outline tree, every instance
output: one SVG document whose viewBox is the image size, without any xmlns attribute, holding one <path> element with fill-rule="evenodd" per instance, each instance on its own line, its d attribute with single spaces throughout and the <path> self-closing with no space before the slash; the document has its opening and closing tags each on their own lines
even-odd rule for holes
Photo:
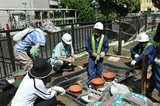
<svg viewBox="0 0 160 106">
<path fill-rule="evenodd" d="M 96 0 L 98 1 L 100 6 L 99 8 L 106 17 L 107 15 L 107 18 L 114 18 L 118 16 L 119 15 L 124 16 L 128 13 L 133 11 L 137 9 L 137 8 L 140 4 L 140 0 Z"/>
<path fill-rule="evenodd" d="M 95 20 L 95 10 L 91 4 L 91 0 L 61 0 L 61 4 L 59 4 L 63 7 L 62 8 L 68 7 L 69 8 L 76 9 L 77 11 L 77 16 L 78 22 L 86 22 Z"/>
</svg>

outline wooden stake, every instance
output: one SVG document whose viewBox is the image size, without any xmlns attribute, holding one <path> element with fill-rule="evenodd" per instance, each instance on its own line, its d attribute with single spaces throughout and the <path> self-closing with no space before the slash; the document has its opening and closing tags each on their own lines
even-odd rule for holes
<svg viewBox="0 0 160 106">
<path fill-rule="evenodd" d="M 148 54 L 146 54 L 144 53 L 142 60 L 142 72 L 141 85 L 141 94 L 145 96 L 146 96 L 146 88 L 147 74 L 148 60 Z"/>
</svg>

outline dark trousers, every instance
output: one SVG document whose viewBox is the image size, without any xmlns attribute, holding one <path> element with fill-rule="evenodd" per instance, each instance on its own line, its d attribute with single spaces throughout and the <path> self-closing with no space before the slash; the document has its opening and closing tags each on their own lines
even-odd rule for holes
<svg viewBox="0 0 160 106">
<path fill-rule="evenodd" d="M 39 97 L 37 98 L 34 104 L 34 106 L 57 106 L 57 100 L 55 96 L 50 99 L 49 100 L 45 100 Z"/>
<path fill-rule="evenodd" d="M 92 85 L 91 80 L 95 78 L 101 78 L 102 76 L 103 63 L 103 59 L 101 57 L 100 59 L 97 63 L 96 65 L 95 60 L 96 58 L 95 57 L 91 57 L 87 60 L 89 60 L 88 67 L 88 80 L 87 84 L 90 85 Z"/>
</svg>

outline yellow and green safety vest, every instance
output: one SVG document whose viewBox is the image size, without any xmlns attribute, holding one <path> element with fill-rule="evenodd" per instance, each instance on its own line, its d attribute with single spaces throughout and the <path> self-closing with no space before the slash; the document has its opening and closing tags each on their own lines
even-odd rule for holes
<svg viewBox="0 0 160 106">
<path fill-rule="evenodd" d="M 146 50 L 148 46 L 152 45 L 152 43 L 148 43 L 145 47 L 142 53 Z M 141 48 L 139 48 L 138 54 L 141 54 Z"/>
<path fill-rule="evenodd" d="M 98 46 L 97 55 L 99 55 L 101 50 L 104 37 L 104 34 L 102 34 L 101 37 L 100 42 Z M 95 38 L 93 33 L 92 36 L 92 48 L 94 53 L 96 53 L 95 46 Z"/>
</svg>

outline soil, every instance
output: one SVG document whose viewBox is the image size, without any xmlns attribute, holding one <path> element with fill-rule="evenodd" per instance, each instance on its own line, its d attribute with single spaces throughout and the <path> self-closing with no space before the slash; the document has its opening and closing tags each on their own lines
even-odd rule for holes
<svg viewBox="0 0 160 106">
<path fill-rule="evenodd" d="M 54 79 L 64 75 L 68 74 L 72 72 L 78 71 L 85 67 L 87 67 L 88 63 L 88 57 L 84 58 L 82 58 L 77 60 L 74 64 L 73 67 L 69 68 L 69 67 L 62 70 L 62 73 L 55 73 L 55 72 L 53 69 L 51 76 L 51 81 L 54 80 Z M 141 80 L 140 80 L 142 72 L 140 71 L 142 70 L 136 69 L 135 69 L 139 74 L 133 77 L 122 82 L 123 84 L 127 85 L 130 91 L 136 93 L 141 94 Z M 109 56 L 105 56 L 104 61 L 104 62 L 108 62 L 108 63 L 117 65 L 126 67 L 135 68 L 130 66 L 130 62 L 133 60 L 129 57 L 120 56 L 114 55 L 115 56 L 107 55 Z M 55 96 L 57 97 L 58 105 L 56 106 L 78 106 L 75 101 L 65 96 L 59 95 Z M 158 92 L 155 88 L 152 94 L 152 97 L 150 99 L 155 103 L 157 103 L 157 106 L 159 105 L 160 98 L 158 96 Z M 120 59 L 120 60 L 116 62 L 109 60 L 110 57 L 116 57 Z M 49 86 L 50 82 L 49 84 L 48 82 L 46 86 Z M 11 100 L 10 103 L 7 105 L 10 106 Z M 152 72 L 147 72 L 150 73 Z"/>
<path fill-rule="evenodd" d="M 127 85 L 131 92 L 132 92 L 136 93 L 141 94 L 141 80 L 140 80 L 142 72 L 140 71 L 143 71 L 139 69 L 135 69 L 138 73 L 139 74 L 135 76 L 122 82 L 123 84 Z M 88 64 L 88 57 L 84 58 L 80 58 L 82 59 L 76 61 L 73 66 L 73 68 L 69 69 L 63 69 L 63 72 L 58 74 L 53 71 L 52 75 L 51 80 L 53 80 L 58 77 L 63 75 L 70 74 L 68 73 L 78 71 L 84 67 L 86 67 Z M 105 56 L 104 61 L 105 62 L 106 62 L 117 65 L 126 67 L 135 68 L 130 66 L 130 62 L 133 60 L 129 57 L 127 57 L 115 55 L 113 56 L 112 54 L 112 57 L 116 57 L 121 59 L 117 62 L 111 61 L 107 59 L 111 57 L 111 55 L 107 55 L 109 56 Z M 72 105 L 73 106 L 77 106 L 77 104 L 72 100 L 64 96 L 57 95 L 57 99 L 59 102 L 58 101 L 58 106 L 68 106 Z M 150 98 L 153 102 L 158 103 L 159 103 L 160 99 L 158 96 L 158 92 L 155 88 L 152 94 L 152 97 Z M 150 73 L 152 72 L 147 72 Z M 148 85 L 147 86 L 148 88 Z"/>
</svg>

